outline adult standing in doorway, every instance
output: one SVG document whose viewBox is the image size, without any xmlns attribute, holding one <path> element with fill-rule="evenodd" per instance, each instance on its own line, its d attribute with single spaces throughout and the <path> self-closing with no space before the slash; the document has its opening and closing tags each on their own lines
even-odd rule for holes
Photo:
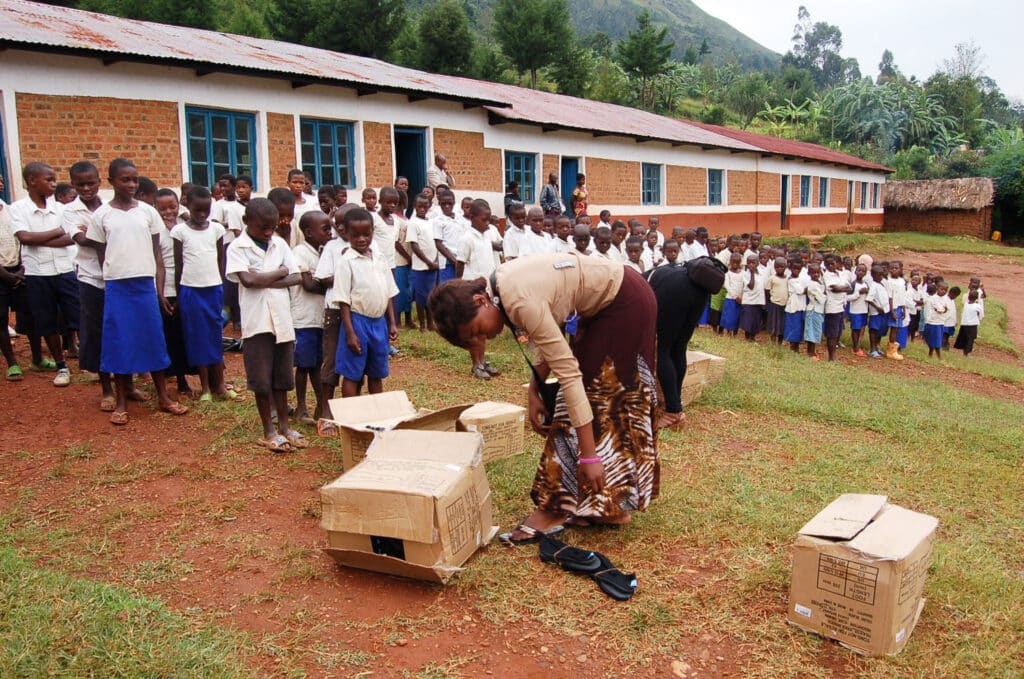
<svg viewBox="0 0 1024 679">
<path fill-rule="evenodd" d="M 588 199 L 588 194 L 586 186 L 586 178 L 584 173 L 577 173 L 577 182 L 571 197 L 571 206 L 572 216 L 576 218 L 587 215 Z"/>
<path fill-rule="evenodd" d="M 542 189 L 539 200 L 540 205 L 544 212 L 545 216 L 556 217 L 561 216 L 563 212 L 558 182 L 558 174 L 553 172 L 548 175 L 548 182 Z"/>
<path fill-rule="evenodd" d="M 430 188 L 435 190 L 439 184 L 447 185 L 450 189 L 454 189 L 456 185 L 455 177 L 448 171 L 446 157 L 439 153 L 435 155 L 434 164 L 427 170 L 427 183 Z"/>
<path fill-rule="evenodd" d="M 657 305 L 654 292 L 638 273 L 610 260 L 568 252 L 519 258 L 499 266 L 489 280 L 452 280 L 437 287 L 429 297 L 437 331 L 453 345 L 468 348 L 496 337 L 507 324 L 529 338 L 536 350 L 536 374 L 529 387 L 529 417 L 532 427 L 547 438 L 530 493 L 537 509 L 504 539 L 514 543 L 536 542 L 542 533 L 567 523 L 582 525 L 629 523 L 633 511 L 645 511 L 659 489 L 659 464 L 652 418 L 656 397 L 654 370 Z M 537 380 L 545 381 L 552 374 L 561 386 L 552 404 L 546 404 Z M 563 326 L 575 337 L 571 346 L 564 336 Z"/>
<path fill-rule="evenodd" d="M 514 205 L 522 205 L 523 202 L 520 196 L 520 186 L 518 182 L 514 180 L 507 184 L 507 191 L 503 199 L 505 215 L 507 218 L 511 209 Z"/>
</svg>

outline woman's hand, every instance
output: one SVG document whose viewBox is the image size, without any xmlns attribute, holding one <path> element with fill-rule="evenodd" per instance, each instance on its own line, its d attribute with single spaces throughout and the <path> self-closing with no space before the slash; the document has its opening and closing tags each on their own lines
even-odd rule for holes
<svg viewBox="0 0 1024 679">
<path fill-rule="evenodd" d="M 543 424 L 548 421 L 550 416 L 538 391 L 535 380 L 531 379 L 528 394 L 528 411 L 531 425 L 534 431 L 542 436 L 547 436 L 550 429 L 550 425 Z"/>
<path fill-rule="evenodd" d="M 596 494 L 602 492 L 605 486 L 605 477 L 603 465 L 600 461 L 593 463 L 579 464 L 578 469 L 578 479 L 581 490 L 589 489 L 591 493 Z"/>
</svg>

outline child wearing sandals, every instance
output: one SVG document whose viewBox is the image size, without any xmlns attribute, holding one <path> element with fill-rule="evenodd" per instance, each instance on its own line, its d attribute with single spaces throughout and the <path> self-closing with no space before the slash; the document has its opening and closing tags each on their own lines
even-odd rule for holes
<svg viewBox="0 0 1024 679">
<path fill-rule="evenodd" d="M 254 198 L 247 205 L 244 217 L 245 231 L 230 244 L 227 251 L 226 276 L 239 284 L 239 300 L 241 312 L 244 363 L 248 387 L 254 394 L 264 434 L 256 443 L 276 453 L 285 453 L 308 445 L 302 434 L 290 428 L 288 413 L 288 392 L 295 388 L 293 370 L 295 339 L 288 288 L 301 282 L 300 272 L 288 243 L 275 233 L 279 217 L 278 208 L 268 199 Z M 272 415 L 275 410 L 277 414 L 277 426 Z"/>
<path fill-rule="evenodd" d="M 159 410 L 183 416 L 189 410 L 168 396 L 163 372 L 170 364 L 163 336 L 163 325 L 155 282 L 163 278 L 163 261 L 158 237 L 164 227 L 161 217 L 153 207 L 134 198 L 139 182 L 137 169 L 132 161 L 117 157 L 109 165 L 108 179 L 114 190 L 114 198 L 96 210 L 86 232 L 86 238 L 99 256 L 105 285 L 100 370 L 114 375 L 116 404 L 109 420 L 116 425 L 128 424 L 127 401 L 132 390 L 132 374 L 150 372 L 157 395 Z"/>
</svg>

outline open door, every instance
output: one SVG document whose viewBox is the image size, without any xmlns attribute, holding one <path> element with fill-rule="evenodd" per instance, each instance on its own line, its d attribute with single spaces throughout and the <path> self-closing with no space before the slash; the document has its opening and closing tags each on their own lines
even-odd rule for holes
<svg viewBox="0 0 1024 679">
<path fill-rule="evenodd" d="M 853 181 L 847 180 L 847 224 L 852 226 L 854 219 L 854 208 L 855 188 L 855 184 Z"/>
<path fill-rule="evenodd" d="M 566 210 L 570 210 L 572 194 L 575 188 L 580 165 L 579 158 L 562 156 L 560 164 L 560 185 L 562 196 L 561 196 Z"/>
<path fill-rule="evenodd" d="M 409 182 L 409 204 L 407 214 L 412 214 L 413 198 L 420 193 L 427 184 L 426 172 L 427 168 L 426 149 L 426 128 L 416 128 L 394 127 L 394 142 L 396 165 L 396 176 L 405 176 Z"/>
<path fill-rule="evenodd" d="M 781 230 L 789 230 L 789 217 L 791 206 L 791 201 L 790 197 L 791 189 L 791 175 L 782 174 L 781 177 L 780 217 L 781 220 L 780 225 Z"/>
</svg>

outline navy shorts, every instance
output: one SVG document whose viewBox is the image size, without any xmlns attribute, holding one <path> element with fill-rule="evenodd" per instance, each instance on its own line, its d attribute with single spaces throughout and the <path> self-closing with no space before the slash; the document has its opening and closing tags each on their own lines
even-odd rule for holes
<svg viewBox="0 0 1024 679">
<path fill-rule="evenodd" d="M 865 313 L 849 313 L 849 319 L 851 330 L 862 330 L 867 324 L 868 315 Z"/>
<path fill-rule="evenodd" d="M 843 312 L 837 312 L 835 313 L 828 313 L 824 315 L 824 334 L 826 338 L 837 339 L 841 336 L 843 328 Z"/>
<path fill-rule="evenodd" d="M 80 316 L 78 283 L 76 275 L 72 272 L 49 276 L 26 276 L 29 300 L 36 333 L 43 337 L 58 334 L 61 330 L 61 319 L 63 318 L 68 329 L 77 330 Z"/>
<path fill-rule="evenodd" d="M 335 364 L 335 372 L 350 381 L 359 382 L 365 376 L 371 379 L 383 379 L 389 376 L 389 338 L 387 317 L 370 318 L 351 311 L 351 318 L 353 329 L 361 344 L 361 354 L 355 354 L 344 339 L 339 339 Z"/>
<path fill-rule="evenodd" d="M 295 337 L 294 364 L 296 368 L 305 369 L 314 369 L 320 367 L 323 356 L 323 331 L 319 328 L 296 328 Z"/>
<path fill-rule="evenodd" d="M 413 299 L 418 306 L 422 308 L 426 308 L 428 299 L 431 292 L 437 285 L 438 279 L 438 271 L 422 271 L 412 270 L 410 273 L 413 295 Z"/>
</svg>

